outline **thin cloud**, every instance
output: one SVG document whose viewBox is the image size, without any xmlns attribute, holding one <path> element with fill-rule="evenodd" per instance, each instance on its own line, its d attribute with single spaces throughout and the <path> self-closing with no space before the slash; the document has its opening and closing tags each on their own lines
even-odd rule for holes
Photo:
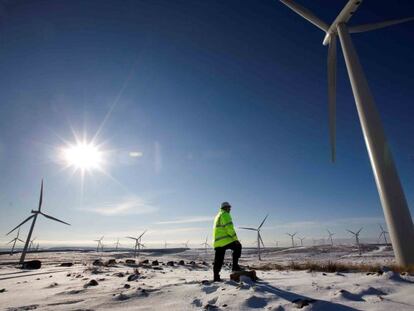
<svg viewBox="0 0 414 311">
<path fill-rule="evenodd" d="M 91 207 L 83 208 L 80 210 L 95 213 L 106 216 L 120 215 L 135 214 L 147 214 L 155 212 L 159 209 L 158 208 L 145 200 L 139 197 L 133 197 L 122 200 L 121 202 L 106 203 L 103 204 L 98 207 Z"/>
<path fill-rule="evenodd" d="M 215 217 L 211 216 L 196 216 L 194 217 L 188 217 L 174 220 L 162 221 L 154 223 L 156 224 L 180 224 L 193 223 L 204 222 L 213 221 Z"/>
</svg>

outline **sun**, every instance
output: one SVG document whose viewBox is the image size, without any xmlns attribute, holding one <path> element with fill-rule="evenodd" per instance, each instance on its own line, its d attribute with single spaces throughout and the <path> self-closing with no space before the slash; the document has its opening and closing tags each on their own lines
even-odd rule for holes
<svg viewBox="0 0 414 311">
<path fill-rule="evenodd" d="M 67 167 L 71 167 L 82 172 L 96 170 L 102 170 L 104 159 L 103 152 L 98 145 L 84 141 L 79 141 L 74 144 L 65 146 L 61 150 L 61 156 Z"/>
</svg>

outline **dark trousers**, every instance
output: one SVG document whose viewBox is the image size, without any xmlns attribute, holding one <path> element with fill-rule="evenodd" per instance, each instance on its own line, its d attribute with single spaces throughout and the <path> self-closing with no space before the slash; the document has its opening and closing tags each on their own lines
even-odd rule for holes
<svg viewBox="0 0 414 311">
<path fill-rule="evenodd" d="M 222 247 L 219 247 L 215 248 L 215 255 L 213 271 L 214 271 L 214 275 L 218 275 L 222 267 L 224 261 L 225 253 L 227 249 L 231 249 L 233 251 L 232 255 L 233 263 L 233 268 L 238 266 L 238 261 L 241 255 L 242 247 L 241 243 L 239 241 L 235 241 L 231 243 Z"/>
</svg>

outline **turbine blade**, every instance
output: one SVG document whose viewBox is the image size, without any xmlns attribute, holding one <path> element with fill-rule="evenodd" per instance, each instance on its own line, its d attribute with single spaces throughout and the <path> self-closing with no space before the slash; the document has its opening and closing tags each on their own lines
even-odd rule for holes
<svg viewBox="0 0 414 311">
<path fill-rule="evenodd" d="M 133 237 L 127 236 L 126 238 L 132 239 L 137 241 L 138 239 Z"/>
<path fill-rule="evenodd" d="M 414 20 L 414 17 L 410 17 L 406 18 L 398 19 L 374 23 L 359 25 L 351 27 L 349 27 L 349 32 L 352 33 L 358 33 L 370 31 L 380 29 L 386 27 L 403 23 L 408 22 Z"/>
<path fill-rule="evenodd" d="M 336 35 L 332 35 L 329 45 L 328 52 L 328 58 L 327 62 L 328 70 L 328 97 L 329 119 L 330 138 L 331 152 L 331 160 L 333 164 L 336 159 L 336 67 L 337 63 L 336 48 Z"/>
<path fill-rule="evenodd" d="M 346 230 L 352 234 L 354 234 L 355 236 L 356 233 L 350 230 L 346 229 Z"/>
<path fill-rule="evenodd" d="M 17 240 L 23 243 L 24 243 L 26 242 L 20 239 Z"/>
<path fill-rule="evenodd" d="M 48 218 L 52 220 L 56 220 L 54 221 L 60 222 L 67 225 L 71 225 L 70 224 L 56 218 L 49 215 L 45 214 L 41 212 L 40 213 L 40 214 L 47 218 Z"/>
<path fill-rule="evenodd" d="M 10 242 L 6 243 L 9 244 L 17 240 L 15 237 L 14 240 L 13 238 Z"/>
<path fill-rule="evenodd" d="M 280 0 L 280 2 L 281 2 L 299 15 L 301 16 L 317 27 L 326 32 L 329 28 L 329 26 L 315 15 L 309 10 L 291 0 Z"/>
<path fill-rule="evenodd" d="M 38 210 L 40 213 L 42 204 L 43 196 L 43 180 L 42 178 L 41 185 L 40 196 L 39 201 Z"/>
<path fill-rule="evenodd" d="M 147 230 L 146 230 L 137 238 L 139 239 L 145 234 Z"/>
<path fill-rule="evenodd" d="M 240 227 L 239 228 L 239 229 L 243 229 L 255 231 L 259 231 L 258 230 L 254 228 Z"/>
<path fill-rule="evenodd" d="M 263 220 L 259 227 L 257 228 L 260 229 L 266 220 L 268 216 L 267 214 L 266 216 Z"/>
<path fill-rule="evenodd" d="M 362 227 L 355 233 L 358 234 L 359 234 L 363 228 Z"/>
<path fill-rule="evenodd" d="M 32 215 L 30 216 L 17 226 L 6 234 L 7 235 L 8 235 L 15 230 L 21 226 L 32 218 L 36 216 L 34 215 Z"/>
<path fill-rule="evenodd" d="M 259 239 L 263 246 L 264 247 L 265 247 L 264 243 L 260 234 L 261 233 L 258 233 Z"/>
</svg>

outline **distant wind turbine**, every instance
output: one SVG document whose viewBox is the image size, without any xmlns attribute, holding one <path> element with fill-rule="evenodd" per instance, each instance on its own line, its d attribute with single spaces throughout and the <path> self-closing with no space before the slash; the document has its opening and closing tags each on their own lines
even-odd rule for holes
<svg viewBox="0 0 414 311">
<path fill-rule="evenodd" d="M 286 233 L 287 235 L 291 237 L 292 247 L 293 249 L 295 247 L 294 238 L 297 233 L 296 231 L 294 234 Z"/>
<path fill-rule="evenodd" d="M 26 240 L 25 245 L 20 258 L 19 264 L 23 264 L 25 259 L 26 254 L 28 250 L 29 245 L 36 221 L 39 214 L 45 217 L 55 221 L 60 222 L 67 225 L 71 225 L 70 224 L 51 216 L 46 214 L 41 211 L 43 196 L 43 179 L 41 183 L 41 188 L 39 201 L 38 210 L 32 210 L 31 213 L 34 214 L 30 216 L 17 226 L 9 232 L 8 231 L 7 235 L 9 234 L 18 228 L 31 219 L 33 219 L 28 235 Z"/>
<path fill-rule="evenodd" d="M 28 251 L 32 251 L 33 245 L 34 245 L 34 241 L 38 238 L 36 237 L 32 239 L 29 244 Z"/>
<path fill-rule="evenodd" d="M 335 233 L 330 232 L 327 228 L 328 236 L 329 234 L 329 239 L 331 243 L 332 248 L 333 246 L 333 238 L 332 238 Z"/>
<path fill-rule="evenodd" d="M 265 246 L 262 239 L 260 232 L 261 227 L 262 227 L 266 220 L 268 216 L 267 214 L 266 216 L 261 223 L 258 228 L 240 227 L 240 229 L 250 230 L 252 231 L 256 231 L 257 233 L 257 245 L 258 257 L 260 261 L 261 259 L 261 245 L 262 245 L 264 249 Z"/>
<path fill-rule="evenodd" d="M 336 156 L 336 69 L 337 58 L 336 54 L 337 42 L 337 37 L 339 37 L 356 105 L 357 110 L 379 195 L 393 246 L 394 251 L 398 264 L 405 266 L 414 264 L 414 227 L 406 199 L 382 124 L 379 113 L 351 38 L 350 33 L 359 33 L 378 29 L 414 20 L 414 17 L 385 21 L 348 27 L 348 22 L 359 7 L 363 0 L 349 0 L 330 26 L 320 19 L 307 9 L 291 0 L 279 0 L 284 4 L 301 16 L 325 32 L 325 37 L 322 45 L 328 45 L 328 92 L 331 157 L 334 163 Z"/>
<path fill-rule="evenodd" d="M 189 241 L 184 242 L 186 243 L 182 243 L 182 245 L 186 248 L 190 248 L 188 247 Z"/>
<path fill-rule="evenodd" d="M 388 232 L 384 230 L 382 226 L 379 224 L 379 226 L 381 230 L 381 232 L 379 236 L 379 242 L 381 238 L 382 235 L 383 237 L 386 245 L 387 244 L 388 244 L 386 236 L 387 233 L 388 235 Z"/>
<path fill-rule="evenodd" d="M 360 256 L 361 254 L 361 250 L 359 236 L 360 233 L 363 228 L 361 227 L 357 232 L 353 232 L 353 231 L 347 229 L 347 231 L 354 235 L 355 237 L 356 245 L 358 246 L 359 254 Z"/>
<path fill-rule="evenodd" d="M 103 235 L 100 239 L 95 240 L 93 241 L 97 242 L 97 250 L 96 250 L 97 252 L 101 251 L 102 253 L 103 249 L 103 245 L 102 241 L 104 237 Z"/>
<path fill-rule="evenodd" d="M 297 238 L 300 240 L 301 244 L 302 247 L 303 245 L 303 239 L 304 241 L 305 237 L 300 238 L 300 237 Z"/>
<path fill-rule="evenodd" d="M 205 249 L 206 254 L 207 252 L 208 247 L 209 247 L 211 246 L 207 243 L 208 239 L 208 237 L 207 235 L 205 242 L 200 244 L 203 245 Z"/>
<path fill-rule="evenodd" d="M 167 241 L 164 241 L 164 247 L 166 250 L 168 245 Z"/>
<path fill-rule="evenodd" d="M 131 239 L 135 241 L 134 252 L 134 257 L 137 257 L 137 250 L 139 253 L 139 251 L 142 245 L 143 246 L 145 245 L 141 244 L 141 240 L 143 235 L 145 234 L 147 230 L 145 230 L 141 235 L 136 238 L 129 236 L 125 237 Z"/>
<path fill-rule="evenodd" d="M 118 237 L 116 244 L 115 242 L 116 249 L 115 249 L 117 252 L 120 244 L 119 239 Z"/>
<path fill-rule="evenodd" d="M 11 255 L 15 254 L 14 253 L 15 246 L 17 241 L 24 243 L 24 241 L 19 238 L 20 230 L 20 228 L 17 233 L 17 236 L 9 242 L 6 244 L 9 244 L 13 242 L 12 248 L 10 254 Z"/>
</svg>

